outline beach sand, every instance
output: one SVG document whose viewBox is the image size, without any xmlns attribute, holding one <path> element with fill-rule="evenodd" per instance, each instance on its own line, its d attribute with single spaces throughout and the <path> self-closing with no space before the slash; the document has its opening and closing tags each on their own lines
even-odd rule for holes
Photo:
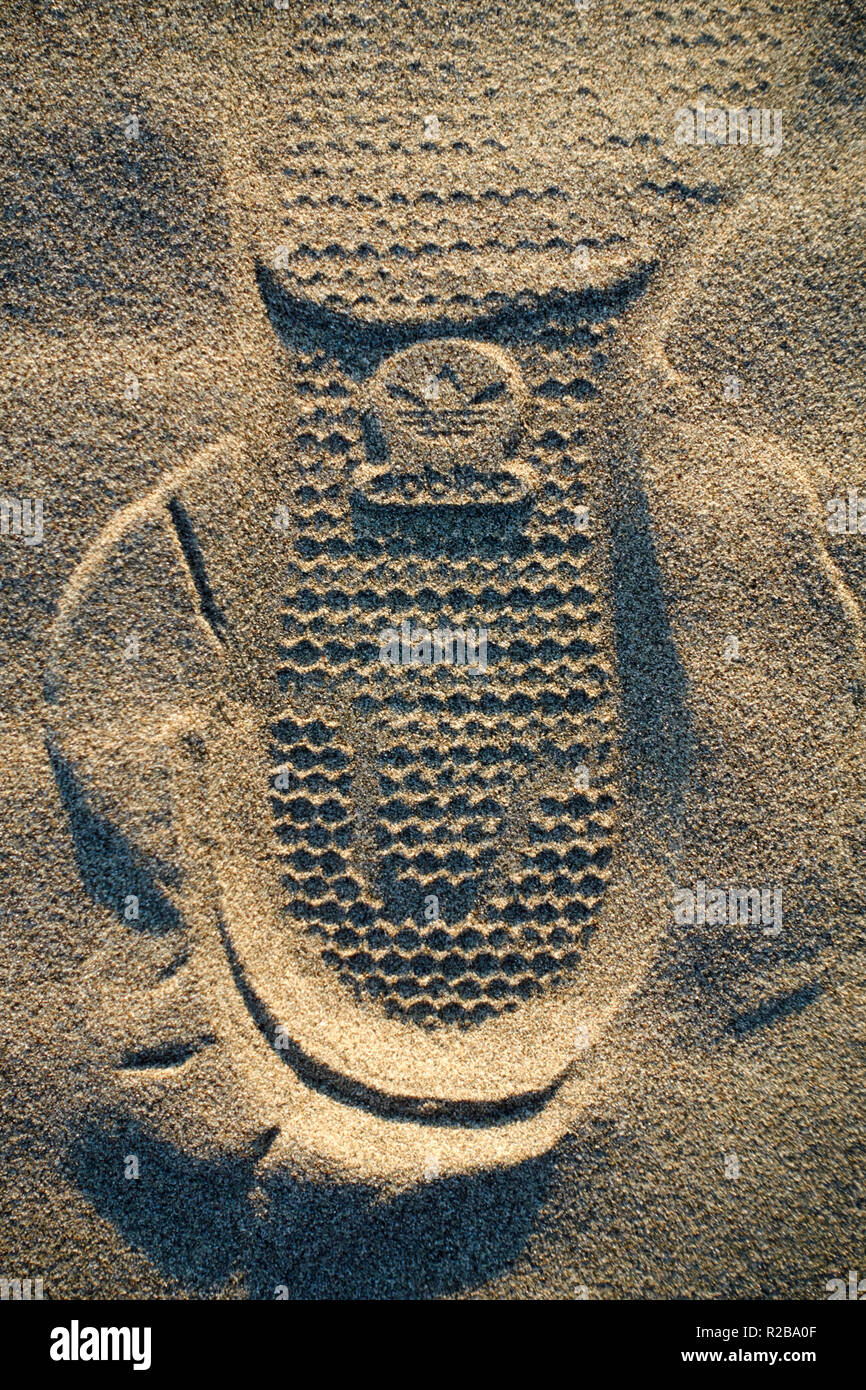
<svg viewBox="0 0 866 1390">
<path fill-rule="evenodd" d="M 301 7 L 168 5 L 144 22 L 75 5 L 20 7 L 4 37 L 4 430 L 0 496 L 31 502 L 2 534 L 3 962 L 2 1277 L 43 1279 L 48 1298 L 817 1299 L 863 1261 L 863 757 L 866 482 L 863 448 L 863 32 L 848 6 L 747 4 L 628 12 L 599 5 Z M 763 111 L 742 144 L 706 140 L 706 111 Z M 444 628 L 476 634 L 474 656 L 435 663 L 432 637 Z"/>
</svg>

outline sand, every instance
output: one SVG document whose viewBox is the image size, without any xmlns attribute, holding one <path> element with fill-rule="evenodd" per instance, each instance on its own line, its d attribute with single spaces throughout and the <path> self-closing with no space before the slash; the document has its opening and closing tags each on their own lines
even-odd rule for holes
<svg viewBox="0 0 866 1390">
<path fill-rule="evenodd" d="M 4 1174 L 0 1276 L 42 1279 L 49 1298 L 826 1298 L 826 1283 L 862 1263 L 863 753 L 866 484 L 862 446 L 862 33 L 846 7 L 745 5 L 637 13 L 555 3 L 541 7 L 169 6 L 142 21 L 75 6 L 17 11 L 4 44 L 4 496 L 41 502 L 0 538 L 4 580 L 3 740 Z M 765 112 L 742 143 L 706 142 L 707 110 Z"/>
</svg>

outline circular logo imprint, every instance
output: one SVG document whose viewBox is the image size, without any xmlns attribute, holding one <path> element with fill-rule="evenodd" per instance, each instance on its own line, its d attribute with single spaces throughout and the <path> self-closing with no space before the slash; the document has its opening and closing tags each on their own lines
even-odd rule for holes
<svg viewBox="0 0 866 1390">
<path fill-rule="evenodd" d="M 520 370 L 510 354 L 498 347 L 457 340 L 436 340 L 415 345 L 391 356 L 373 377 L 366 393 L 374 443 L 368 463 L 355 476 L 355 485 L 375 501 L 461 503 L 487 501 L 510 501 L 526 495 L 534 483 L 531 467 L 519 458 L 519 443 L 529 398 Z"/>
</svg>

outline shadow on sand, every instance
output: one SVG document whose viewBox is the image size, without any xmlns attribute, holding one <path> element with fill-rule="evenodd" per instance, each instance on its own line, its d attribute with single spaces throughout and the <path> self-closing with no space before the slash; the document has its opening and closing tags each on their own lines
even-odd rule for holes
<svg viewBox="0 0 866 1390">
<path fill-rule="evenodd" d="M 280 1178 L 259 1187 L 254 1172 L 257 1153 L 224 1165 L 197 1163 L 133 1130 L 113 1135 L 94 1129 L 81 1138 L 71 1154 L 77 1185 L 131 1246 L 141 1250 L 185 1291 L 210 1297 L 238 1278 L 251 1299 L 349 1300 L 414 1299 L 439 1296 L 484 1284 L 502 1272 L 523 1250 L 548 1183 L 553 1160 L 550 1156 L 479 1176 L 440 1180 L 384 1200 L 370 1187 L 326 1185 Z M 139 1179 L 125 1178 L 126 1159 L 134 1154 L 139 1164 Z"/>
</svg>

